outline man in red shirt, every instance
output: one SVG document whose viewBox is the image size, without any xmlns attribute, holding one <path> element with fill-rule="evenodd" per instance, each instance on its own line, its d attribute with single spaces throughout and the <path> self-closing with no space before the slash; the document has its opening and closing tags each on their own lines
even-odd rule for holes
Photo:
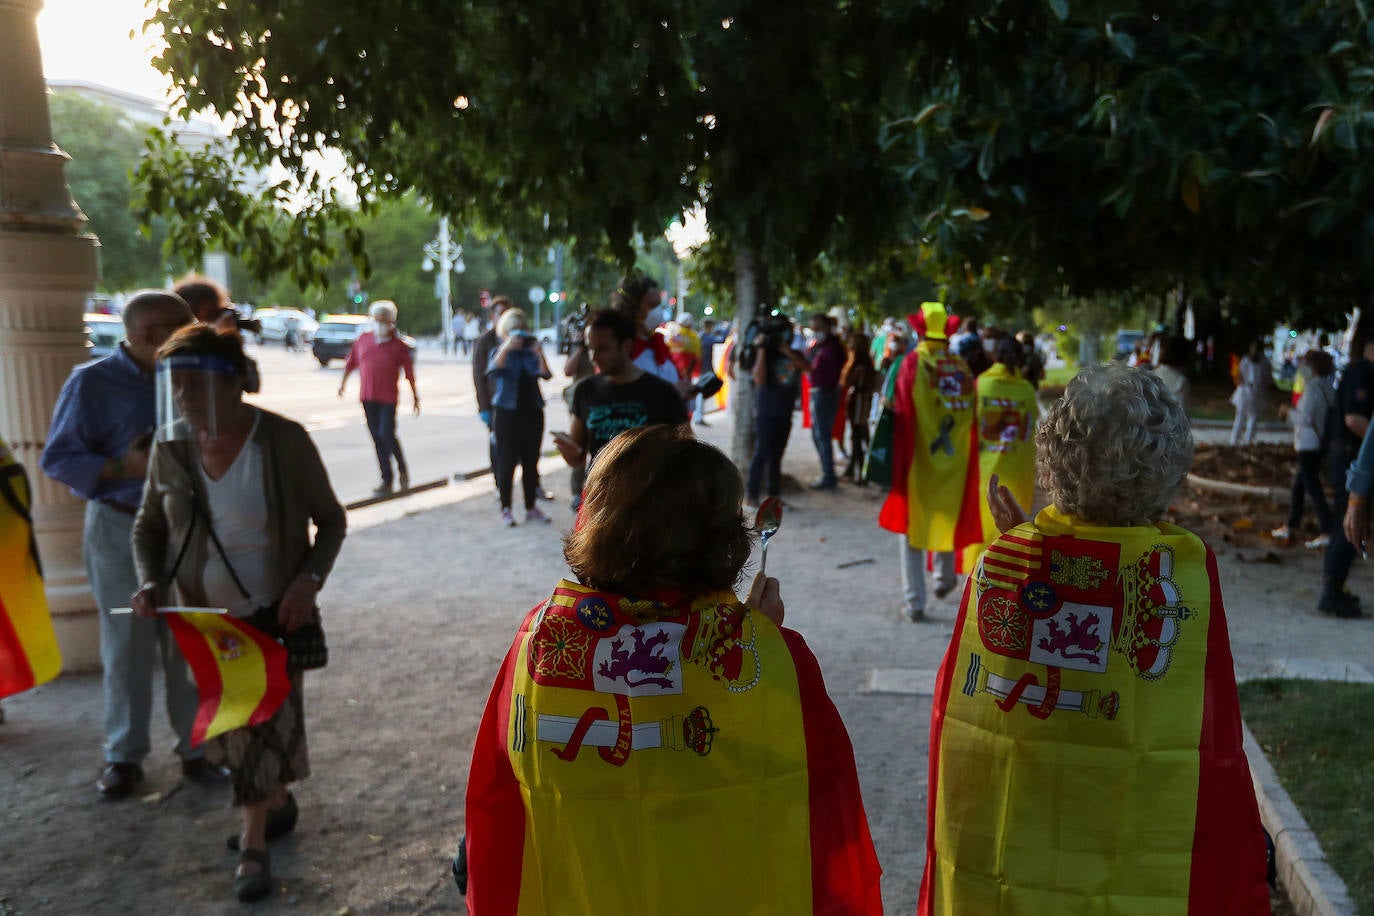
<svg viewBox="0 0 1374 916">
<path fill-rule="evenodd" d="M 401 491 L 408 489 L 409 480 L 408 471 L 396 433 L 396 413 L 399 396 L 398 376 L 403 372 L 411 387 L 414 415 L 420 415 L 420 404 L 411 348 L 396 332 L 396 305 L 389 300 L 377 300 L 368 311 L 377 330 L 361 333 L 350 349 L 338 393 L 342 398 L 349 377 L 355 369 L 360 370 L 360 397 L 381 470 L 382 483 L 374 492 L 378 495 L 390 494 L 394 488 L 391 459 L 394 455 Z"/>
</svg>

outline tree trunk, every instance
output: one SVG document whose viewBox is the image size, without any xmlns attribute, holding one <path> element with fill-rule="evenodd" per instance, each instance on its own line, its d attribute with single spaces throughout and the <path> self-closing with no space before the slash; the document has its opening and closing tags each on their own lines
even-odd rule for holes
<svg viewBox="0 0 1374 916">
<path fill-rule="evenodd" d="M 746 472 L 754 447 L 754 387 L 751 373 L 739 366 L 731 386 L 730 408 L 733 422 L 732 447 L 732 458 L 742 473 Z M 757 298 L 757 267 L 753 251 L 747 247 L 740 247 L 736 253 L 734 269 L 735 277 L 735 341 L 734 354 L 736 361 L 746 342 L 744 335 L 755 317 Z"/>
</svg>

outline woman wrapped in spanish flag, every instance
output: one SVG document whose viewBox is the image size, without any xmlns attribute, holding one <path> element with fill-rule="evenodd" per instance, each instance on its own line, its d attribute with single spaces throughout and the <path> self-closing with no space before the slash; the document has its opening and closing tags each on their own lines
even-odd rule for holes
<svg viewBox="0 0 1374 916">
<path fill-rule="evenodd" d="M 742 480 L 727 456 L 678 428 L 654 425 L 622 433 L 603 449 L 587 479 L 580 526 L 565 540 L 565 556 L 578 581 L 563 581 L 527 615 L 498 674 L 476 737 L 466 801 L 467 903 L 473 916 L 743 913 L 881 915 L 878 865 L 862 804 L 851 742 L 824 685 L 816 660 L 799 634 L 779 625 L 783 610 L 776 579 L 756 579 L 750 603 L 741 603 L 732 591 L 750 554 L 751 533 L 741 516 Z"/>
<path fill-rule="evenodd" d="M 926 864 L 918 913 L 945 916 L 1112 914 L 1219 916 L 1268 913 L 1266 845 L 1245 755 L 1235 681 L 1215 557 L 1198 536 L 1159 519 L 1191 463 L 1193 446 L 1188 418 L 1156 374 L 1112 365 L 1086 370 L 1071 382 L 1036 433 L 1038 480 L 1053 503 L 1028 522 L 1010 492 L 993 481 L 988 494 L 1001 535 L 988 547 L 967 585 L 952 642 L 939 673 L 932 717 Z"/>
</svg>

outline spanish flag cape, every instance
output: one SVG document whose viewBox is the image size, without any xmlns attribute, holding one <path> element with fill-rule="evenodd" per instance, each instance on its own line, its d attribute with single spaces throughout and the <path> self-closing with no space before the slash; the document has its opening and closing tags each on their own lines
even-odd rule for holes
<svg viewBox="0 0 1374 916">
<path fill-rule="evenodd" d="M 906 533 L 913 548 L 944 552 L 959 550 L 981 541 L 978 476 L 973 464 L 975 455 L 975 378 L 962 359 L 948 349 L 945 341 L 924 340 L 901 362 L 893 397 L 894 434 L 892 487 L 880 512 L 879 526 L 894 532 Z"/>
<path fill-rule="evenodd" d="M 564 580 L 545 603 L 528 613 L 499 672 L 478 731 L 467 791 L 468 908 L 476 916 L 519 914 L 834 914 L 881 914 L 880 871 L 867 827 L 850 740 L 824 686 L 818 664 L 799 634 L 776 626 L 725 592 L 684 600 L 647 601 L 595 591 Z"/>
<path fill-rule="evenodd" d="M 61 670 L 61 658 L 45 594 L 40 563 L 30 515 L 31 493 L 23 467 L 16 461 L 6 444 L 0 439 L 0 698 L 16 694 L 54 679 Z"/>
<path fill-rule="evenodd" d="M 1035 465 L 1034 433 L 1038 408 L 1034 388 L 1016 372 L 999 362 L 977 377 L 978 495 L 986 494 L 990 478 L 997 474 L 1001 483 L 1009 488 L 1022 507 L 1030 508 L 1034 497 Z M 967 548 L 961 559 L 962 570 L 973 570 L 979 555 L 996 534 L 997 530 L 987 499 L 980 497 L 982 542 Z"/>
<path fill-rule="evenodd" d="M 966 588 L 952 642 L 939 673 L 932 713 L 926 865 L 917 913 L 965 916 L 1095 914 L 1130 916 L 1268 914 L 1265 842 L 1242 742 L 1240 713 L 1215 558 L 1198 537 L 1174 525 L 1116 528 L 1086 526 L 1052 508 L 994 540 Z"/>
</svg>

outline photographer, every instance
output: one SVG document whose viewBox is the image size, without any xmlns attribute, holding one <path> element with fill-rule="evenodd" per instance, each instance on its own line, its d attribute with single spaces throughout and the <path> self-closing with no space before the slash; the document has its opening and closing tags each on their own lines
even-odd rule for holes
<svg viewBox="0 0 1374 916">
<path fill-rule="evenodd" d="M 809 365 L 804 355 L 792 347 L 793 323 L 784 316 L 772 316 L 751 327 L 750 347 L 741 355 L 742 368 L 751 370 L 755 389 L 755 446 L 749 469 L 746 490 L 746 504 L 758 506 L 761 493 L 777 497 L 780 493 L 782 459 L 791 430 L 793 409 L 798 396 L 801 373 L 808 371 Z"/>
<path fill-rule="evenodd" d="M 253 333 L 260 341 L 262 329 L 261 322 L 255 319 L 243 319 L 230 303 L 228 292 L 216 282 L 207 277 L 193 273 L 184 275 L 173 290 L 191 309 L 196 321 L 224 330 L 238 332 L 241 340 L 244 330 Z M 251 394 L 259 393 L 261 386 L 260 372 L 256 361 L 250 358 L 244 379 L 244 392 Z"/>
<path fill-rule="evenodd" d="M 521 465 L 527 523 L 552 521 L 535 505 L 539 492 L 538 460 L 544 425 L 544 403 L 538 384 L 539 379 L 550 379 L 552 374 L 538 339 L 529 331 L 528 320 L 523 310 L 512 308 L 503 313 L 497 327 L 500 345 L 490 357 L 486 371 L 493 384 L 492 402 L 497 464 L 495 470 L 502 511 L 502 520 L 506 527 L 514 527 L 516 523 L 512 514 L 512 491 L 516 463 Z"/>
<path fill-rule="evenodd" d="M 562 395 L 571 416 L 573 409 L 573 395 L 580 382 L 594 374 L 595 370 L 585 341 L 588 310 L 588 305 L 584 302 L 580 308 L 564 319 L 560 341 L 559 352 L 567 354 L 562 373 L 572 381 L 563 389 Z M 575 511 L 579 508 L 586 474 L 586 460 L 578 460 L 573 463 L 570 478 L 571 507 Z"/>
</svg>

